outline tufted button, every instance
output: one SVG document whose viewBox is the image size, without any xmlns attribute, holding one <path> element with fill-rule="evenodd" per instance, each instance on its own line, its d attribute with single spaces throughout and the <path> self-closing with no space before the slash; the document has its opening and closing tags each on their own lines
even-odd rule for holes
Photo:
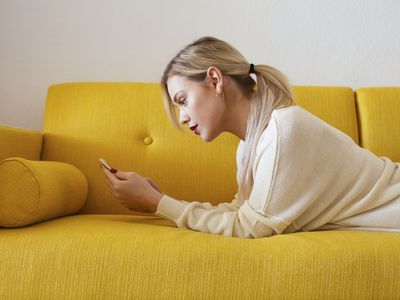
<svg viewBox="0 0 400 300">
<path fill-rule="evenodd" d="M 148 145 L 152 144 L 153 140 L 151 137 L 145 137 L 144 142 L 147 146 Z"/>
</svg>

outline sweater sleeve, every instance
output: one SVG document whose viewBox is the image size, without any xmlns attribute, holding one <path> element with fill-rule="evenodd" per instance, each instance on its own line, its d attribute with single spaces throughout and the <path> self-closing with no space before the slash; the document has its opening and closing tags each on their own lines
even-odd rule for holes
<svg viewBox="0 0 400 300">
<path fill-rule="evenodd" d="M 169 196 L 164 194 L 160 201 L 155 214 L 163 217 L 175 222 L 179 228 L 185 228 L 208 233 L 218 234 L 231 237 L 250 238 L 269 236 L 273 234 L 271 226 L 266 222 L 262 222 L 263 228 L 256 231 L 255 225 L 259 219 L 263 220 L 263 216 L 258 213 L 251 207 L 247 201 L 239 207 L 236 206 L 236 198 L 230 203 L 222 203 L 216 206 L 211 205 L 209 202 L 189 202 L 175 199 Z"/>
<path fill-rule="evenodd" d="M 264 132 L 261 147 L 256 155 L 255 164 L 255 178 L 252 191 L 248 199 L 240 203 L 236 193 L 234 199 L 229 203 L 222 203 L 216 206 L 211 205 L 209 202 L 189 202 L 175 199 L 169 196 L 164 194 L 160 201 L 155 214 L 163 217 L 175 222 L 179 228 L 185 228 L 208 233 L 218 234 L 231 237 L 254 238 L 267 237 L 281 232 L 283 227 L 287 225 L 284 221 L 276 217 L 267 215 L 262 209 L 265 205 L 268 198 L 274 170 L 277 146 L 276 131 L 276 126 L 268 126 L 268 129 Z"/>
</svg>

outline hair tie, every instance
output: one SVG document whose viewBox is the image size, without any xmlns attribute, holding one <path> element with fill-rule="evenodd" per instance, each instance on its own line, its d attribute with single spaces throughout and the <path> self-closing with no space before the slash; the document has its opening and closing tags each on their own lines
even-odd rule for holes
<svg viewBox="0 0 400 300">
<path fill-rule="evenodd" d="M 249 75 L 250 74 L 254 73 L 255 74 L 254 64 L 252 62 L 250 65 Z"/>
</svg>

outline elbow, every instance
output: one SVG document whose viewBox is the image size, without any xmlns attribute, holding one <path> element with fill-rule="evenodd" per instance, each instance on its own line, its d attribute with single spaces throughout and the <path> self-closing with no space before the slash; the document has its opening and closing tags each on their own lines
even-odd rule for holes
<svg viewBox="0 0 400 300">
<path fill-rule="evenodd" d="M 256 221 L 250 226 L 246 226 L 246 224 L 241 222 L 239 215 L 235 221 L 234 228 L 233 232 L 235 236 L 243 238 L 252 239 L 262 238 L 269 237 L 273 235 L 274 235 L 274 231 L 271 227 L 267 226 L 261 222 Z"/>
</svg>

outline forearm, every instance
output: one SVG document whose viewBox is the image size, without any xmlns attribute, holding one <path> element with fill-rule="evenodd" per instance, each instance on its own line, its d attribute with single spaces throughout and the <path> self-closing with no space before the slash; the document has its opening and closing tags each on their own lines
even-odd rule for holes
<svg viewBox="0 0 400 300">
<path fill-rule="evenodd" d="M 156 213 L 157 216 L 161 216 L 174 222 L 179 228 L 186 228 L 198 231 L 211 233 L 234 237 L 249 238 L 253 238 L 252 225 L 254 221 L 253 217 L 246 214 L 245 207 L 237 208 L 231 205 L 228 209 L 229 203 L 216 207 L 207 202 L 203 203 L 197 201 L 193 202 L 180 201 L 165 195 L 161 200 L 158 206 Z M 266 232 L 261 233 L 264 236 L 271 235 L 269 227 Z"/>
</svg>

